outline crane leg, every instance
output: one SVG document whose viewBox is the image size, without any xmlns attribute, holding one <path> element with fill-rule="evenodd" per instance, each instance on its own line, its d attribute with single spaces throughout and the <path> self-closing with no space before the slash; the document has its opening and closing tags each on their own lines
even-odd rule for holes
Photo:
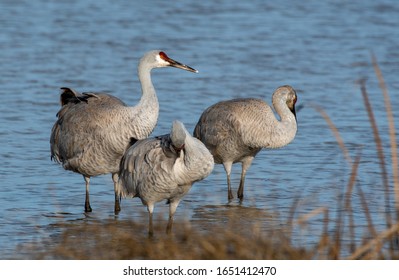
<svg viewBox="0 0 399 280">
<path fill-rule="evenodd" d="M 113 173 L 112 175 L 112 179 L 114 184 L 115 200 L 114 209 L 114 213 L 117 214 L 119 213 L 121 209 L 120 204 L 120 198 L 118 194 L 117 193 L 117 185 L 119 177 L 117 173 Z"/>
<path fill-rule="evenodd" d="M 241 202 L 242 201 L 244 197 L 244 185 L 246 173 L 252 162 L 254 157 L 246 157 L 242 162 L 242 170 L 240 182 L 239 188 L 237 194 L 237 195 Z"/>
<path fill-rule="evenodd" d="M 166 233 L 169 234 L 171 233 L 173 224 L 173 216 L 169 216 L 168 225 L 167 223 Z"/>
<path fill-rule="evenodd" d="M 167 235 L 168 234 L 170 234 L 172 229 L 174 216 L 175 213 L 178 205 L 180 201 L 181 200 L 177 200 L 173 201 L 170 201 L 169 208 L 169 218 L 166 230 Z"/>
<path fill-rule="evenodd" d="M 153 213 L 154 205 L 152 204 L 148 205 L 147 204 L 147 208 L 149 213 L 149 225 L 148 234 L 150 238 L 152 238 L 154 233 L 153 226 Z"/>
<path fill-rule="evenodd" d="M 86 176 L 83 176 L 86 184 L 86 188 L 85 205 L 85 212 L 92 212 L 92 209 L 90 205 L 89 193 L 90 177 Z"/>
<path fill-rule="evenodd" d="M 232 193 L 231 184 L 231 178 L 230 173 L 228 174 L 227 175 L 228 191 L 228 199 L 229 201 L 233 199 L 234 198 Z"/>
<path fill-rule="evenodd" d="M 225 169 L 227 176 L 228 192 L 228 199 L 229 201 L 233 199 L 233 196 L 231 186 L 231 181 L 230 176 L 231 174 L 232 162 L 223 162 L 223 165 Z"/>
<path fill-rule="evenodd" d="M 241 176 L 239 188 L 237 192 L 237 196 L 240 200 L 241 201 L 243 200 L 244 196 L 244 190 L 245 174 L 243 173 L 242 172 Z"/>
</svg>

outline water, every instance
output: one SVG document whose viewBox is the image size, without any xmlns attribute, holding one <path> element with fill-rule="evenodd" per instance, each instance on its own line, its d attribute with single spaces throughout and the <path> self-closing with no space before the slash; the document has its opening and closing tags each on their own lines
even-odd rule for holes
<svg viewBox="0 0 399 280">
<path fill-rule="evenodd" d="M 325 110 L 338 128 L 353 159 L 361 146 L 362 157 L 357 180 L 367 198 L 376 226 L 384 227 L 383 189 L 373 136 L 356 80 L 365 78 L 388 162 L 390 157 L 388 128 L 383 100 L 371 63 L 370 51 L 376 55 L 390 93 L 393 108 L 398 108 L 399 28 L 399 4 L 395 1 L 291 1 L 285 0 L 274 3 L 263 1 L 182 1 L 174 3 L 167 1 L 101 1 L 2 0 L 0 23 L 0 99 L 0 200 L 0 244 L 1 258 L 30 258 L 29 254 L 20 254 L 16 247 L 57 234 L 61 229 L 52 225 L 59 222 L 75 222 L 113 218 L 113 189 L 110 175 L 92 178 L 91 201 L 94 212 L 89 215 L 83 214 L 84 182 L 80 175 L 66 171 L 50 160 L 49 135 L 58 110 L 59 88 L 67 85 L 81 91 L 106 91 L 133 105 L 138 102 L 140 95 L 136 69 L 139 58 L 150 49 L 163 49 L 173 58 L 199 70 L 199 74 L 172 69 L 153 70 L 153 81 L 160 101 L 160 118 L 153 135 L 166 133 L 173 119 L 181 119 L 191 131 L 202 111 L 211 104 L 224 99 L 249 96 L 263 98 L 270 103 L 272 90 L 287 83 L 297 89 L 299 105 L 305 105 L 298 113 L 299 130 L 295 140 L 284 149 L 260 152 L 247 175 L 243 206 L 227 207 L 227 189 L 223 166 L 217 165 L 209 177 L 195 185 L 178 208 L 176 220 L 211 222 L 226 211 L 277 212 L 282 226 L 289 217 L 289 211 L 297 197 L 302 197 L 297 212 L 297 217 L 319 207 L 328 206 L 333 220 L 338 197 L 348 182 L 350 168 L 325 121 L 309 104 L 318 104 Z M 123 201 L 119 219 L 147 219 L 146 211 L 139 200 Z M 363 237 L 362 227 L 367 224 L 358 195 L 355 191 L 352 205 L 357 225 L 357 238 Z M 297 240 L 305 245 L 314 241 L 316 231 L 299 229 Z M 239 179 L 240 166 L 233 166 L 233 185 L 236 192 Z M 320 229 L 322 219 L 321 214 L 310 220 L 310 225 Z M 156 213 L 166 213 L 168 208 L 161 203 L 155 207 Z"/>
</svg>

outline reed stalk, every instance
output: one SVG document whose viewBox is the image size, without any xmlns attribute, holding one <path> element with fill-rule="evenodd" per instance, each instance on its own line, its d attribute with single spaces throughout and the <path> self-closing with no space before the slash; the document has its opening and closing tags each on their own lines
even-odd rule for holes
<svg viewBox="0 0 399 280">
<path fill-rule="evenodd" d="M 377 246 L 382 243 L 385 238 L 385 240 L 391 237 L 395 234 L 399 233 L 399 223 L 397 223 L 393 225 L 388 229 L 379 234 L 378 236 L 357 249 L 352 255 L 347 258 L 348 259 L 357 259 L 361 257 L 363 255 Z"/>
<path fill-rule="evenodd" d="M 355 239 L 355 226 L 353 216 L 353 210 L 351 204 L 351 198 L 353 193 L 353 189 L 355 185 L 361 156 L 359 151 L 359 153 L 355 159 L 355 162 L 353 163 L 350 178 L 347 187 L 347 191 L 345 195 L 345 209 L 348 214 L 349 218 L 349 232 L 351 240 L 351 242 L 350 246 L 351 250 L 354 250 L 356 246 Z"/>
<path fill-rule="evenodd" d="M 379 82 L 379 85 L 383 94 L 384 100 L 387 116 L 389 128 L 390 143 L 391 149 L 391 155 L 392 169 L 395 199 L 396 218 L 399 222 L 399 175 L 398 160 L 397 145 L 394 118 L 390 98 L 388 92 L 387 87 L 383 78 L 383 76 L 376 59 L 375 55 L 372 52 L 372 62 L 377 78 Z"/>
<path fill-rule="evenodd" d="M 343 202 L 343 198 L 344 194 L 342 193 L 341 193 L 338 198 L 337 204 L 337 217 L 335 225 L 335 230 L 334 235 L 331 241 L 329 255 L 331 259 L 335 259 L 336 260 L 340 259 L 342 242 L 343 231 L 344 227 L 343 218 L 344 211 Z"/>
<path fill-rule="evenodd" d="M 313 104 L 312 105 L 312 106 L 315 110 L 319 112 L 320 114 L 325 120 L 329 126 L 330 129 L 335 137 L 337 142 L 343 153 L 345 158 L 350 165 L 352 164 L 352 160 L 349 153 L 339 132 L 337 128 L 327 114 L 320 106 Z"/>
<path fill-rule="evenodd" d="M 287 234 L 287 238 L 291 243 L 292 238 L 292 234 L 294 227 L 294 219 L 296 211 L 300 201 L 300 195 L 298 195 L 294 200 L 294 201 L 290 209 L 287 221 L 287 228 L 288 226 Z"/>
<path fill-rule="evenodd" d="M 382 143 L 376 122 L 372 108 L 369 100 L 368 95 L 365 84 L 365 80 L 360 80 L 361 91 L 363 99 L 372 129 L 375 143 L 376 145 L 377 154 L 379 161 L 379 165 L 381 169 L 381 174 L 384 188 L 385 206 L 386 223 L 388 228 L 390 228 L 392 224 L 392 218 L 390 212 L 390 204 L 389 185 L 387 172 L 385 160 Z"/>
<path fill-rule="evenodd" d="M 367 202 L 367 200 L 360 186 L 357 186 L 357 190 L 359 194 L 361 204 L 364 211 L 368 226 L 368 229 L 371 236 L 373 238 L 377 236 L 377 233 L 373 224 L 373 223 L 370 212 Z"/>
</svg>

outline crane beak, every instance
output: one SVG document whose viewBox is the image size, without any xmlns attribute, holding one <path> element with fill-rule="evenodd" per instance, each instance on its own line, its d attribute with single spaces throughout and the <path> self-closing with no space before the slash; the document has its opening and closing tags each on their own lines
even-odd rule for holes
<svg viewBox="0 0 399 280">
<path fill-rule="evenodd" d="M 297 119 L 295 106 L 291 109 L 290 110 L 294 116 L 295 118 L 296 121 Z"/>
<path fill-rule="evenodd" d="M 169 62 L 169 66 L 181 69 L 192 72 L 197 73 L 199 71 L 191 67 L 176 61 L 168 57 L 167 57 L 166 61 Z"/>
</svg>

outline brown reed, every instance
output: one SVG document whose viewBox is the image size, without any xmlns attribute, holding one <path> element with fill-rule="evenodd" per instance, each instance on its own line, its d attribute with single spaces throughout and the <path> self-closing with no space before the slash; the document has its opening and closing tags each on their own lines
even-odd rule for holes
<svg viewBox="0 0 399 280">
<path fill-rule="evenodd" d="M 399 176 L 398 159 L 397 146 L 395 126 L 393 113 L 390 99 L 386 85 L 381 71 L 376 58 L 372 52 L 372 62 L 377 78 L 379 82 L 379 85 L 383 94 L 387 117 L 389 127 L 389 131 L 391 152 L 392 171 L 393 177 L 395 197 L 395 205 L 397 217 L 399 221 Z"/>
<path fill-rule="evenodd" d="M 351 206 L 351 199 L 356 180 L 358 170 L 360 163 L 360 154 L 355 158 L 355 163 L 351 164 L 352 169 L 347 188 L 346 194 L 344 195 L 345 203 L 344 207 L 338 204 L 338 209 L 344 208 L 345 211 L 338 210 L 337 219 L 333 241 L 331 240 L 328 256 L 335 259 L 340 258 L 341 245 L 341 238 L 343 234 L 344 222 L 343 213 L 348 214 L 349 224 L 349 233 L 351 240 L 350 248 L 353 253 L 351 258 L 372 258 L 383 257 L 381 252 L 383 247 L 384 241 L 388 241 L 389 247 L 389 258 L 397 258 L 394 249 L 398 242 L 398 231 L 392 226 L 392 222 L 390 200 L 390 193 L 388 176 L 381 139 L 366 89 L 365 80 L 360 80 L 360 86 L 363 99 L 372 129 L 380 168 L 381 168 L 382 183 L 384 187 L 385 211 L 385 215 L 388 234 L 377 234 L 371 218 L 370 210 L 367 204 L 367 200 L 359 185 L 357 187 L 362 207 L 365 214 L 368 225 L 369 233 L 368 238 L 372 239 L 360 248 L 356 248 L 354 240 L 355 235 L 354 230 L 355 226 L 353 218 L 353 210 Z M 390 130 L 391 155 L 394 181 L 395 199 L 395 206 L 398 219 L 399 221 L 399 176 L 397 150 L 392 110 L 386 86 L 374 55 L 373 58 L 373 66 L 379 81 L 380 87 L 383 92 Z M 314 105 L 313 106 L 325 120 L 333 133 L 339 146 L 348 162 L 352 163 L 350 155 L 338 130 L 326 113 L 320 106 Z"/>
<path fill-rule="evenodd" d="M 392 225 L 392 221 L 390 201 L 390 190 L 389 185 L 388 176 L 383 148 L 382 142 L 374 115 L 368 96 L 364 78 L 358 82 L 360 82 L 361 91 L 363 98 L 364 103 L 368 114 L 370 123 L 372 128 L 374 139 L 376 146 L 376 150 L 378 157 L 379 161 L 379 165 L 381 169 L 382 183 L 384 187 L 385 209 L 385 213 L 387 228 L 390 228 Z M 394 241 L 390 239 L 390 250 L 392 255 L 394 248 Z"/>
<path fill-rule="evenodd" d="M 390 227 L 392 223 L 392 219 L 389 211 L 390 207 L 389 191 L 388 174 L 386 168 L 385 158 L 383 148 L 382 142 L 374 115 L 368 96 L 365 84 L 365 79 L 360 80 L 361 91 L 366 109 L 372 129 L 375 143 L 376 145 L 376 150 L 380 164 L 381 172 L 382 179 L 385 192 L 386 210 L 386 214 L 387 226 Z"/>
<path fill-rule="evenodd" d="M 349 164 L 352 164 L 352 160 L 343 140 L 340 134 L 338 129 L 334 124 L 328 115 L 320 106 L 315 104 L 311 104 L 312 107 L 317 111 L 318 111 L 327 123 L 330 129 L 335 137 L 337 142 L 343 153 L 345 158 Z"/>
<path fill-rule="evenodd" d="M 347 190 L 345 194 L 345 210 L 348 214 L 349 222 L 349 229 L 351 240 L 351 245 L 350 243 L 351 250 L 354 250 L 355 246 L 355 224 L 353 218 L 353 210 L 351 204 L 351 200 L 354 186 L 355 186 L 358 170 L 359 165 L 361 156 L 359 151 L 359 153 L 355 159 L 355 162 L 353 163 L 349 181 L 347 186 Z"/>
<path fill-rule="evenodd" d="M 388 239 L 393 236 L 399 232 L 399 223 L 396 223 L 386 230 L 381 233 L 376 237 L 371 240 L 362 246 L 356 249 L 356 250 L 352 255 L 347 258 L 350 259 L 357 259 L 359 258 L 366 253 L 372 251 L 373 249 L 376 251 L 380 251 L 376 248 L 381 248 L 381 243 L 382 243 L 384 239 Z M 395 255 L 394 255 L 390 255 L 390 258 L 394 259 Z M 362 259 L 366 259 L 365 255 Z M 373 254 L 375 253 L 374 251 Z M 398 257 L 397 255 L 396 258 Z"/>
</svg>

